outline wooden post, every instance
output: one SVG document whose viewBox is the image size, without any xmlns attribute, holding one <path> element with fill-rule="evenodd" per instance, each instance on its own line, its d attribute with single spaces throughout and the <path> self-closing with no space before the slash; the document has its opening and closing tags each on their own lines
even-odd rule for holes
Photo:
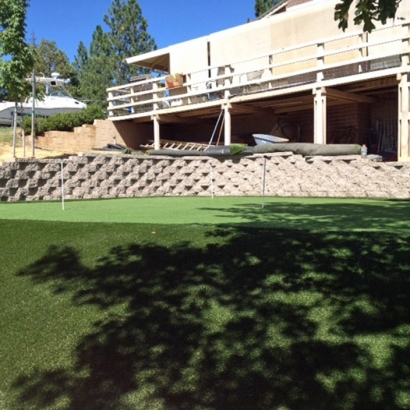
<svg viewBox="0 0 410 410">
<path fill-rule="evenodd" d="M 316 76 L 316 81 L 319 83 L 323 80 L 324 76 L 322 69 L 323 69 L 324 63 L 324 43 L 318 43 L 317 46 L 317 64 L 318 70 Z"/>
<path fill-rule="evenodd" d="M 314 96 L 315 94 L 314 101 L 314 143 L 322 144 L 326 144 L 327 140 L 326 135 L 326 116 L 327 112 L 326 107 L 326 92 L 325 88 L 320 87 L 313 90 Z"/>
<path fill-rule="evenodd" d="M 154 102 L 153 105 L 153 109 L 154 111 L 158 109 L 159 108 L 158 101 L 158 84 L 159 83 L 155 82 L 153 84 L 152 82 L 153 94 L 153 98 Z"/>
<path fill-rule="evenodd" d="M 109 117 L 114 115 L 114 113 L 112 109 L 114 106 L 113 102 L 109 100 L 114 97 L 114 95 L 112 91 L 109 91 L 108 94 L 108 115 Z"/>
<path fill-rule="evenodd" d="M 409 124 L 410 119 L 409 112 L 409 71 L 410 67 L 409 62 L 409 48 L 410 44 L 409 37 L 409 24 L 405 24 L 403 27 L 402 54 L 402 72 L 398 76 L 399 83 L 398 88 L 398 103 L 399 107 L 398 120 L 398 161 L 410 161 L 410 151 L 409 143 L 410 137 L 409 133 L 410 129 Z"/>
<path fill-rule="evenodd" d="M 316 85 L 313 91 L 314 96 L 314 143 L 322 144 L 326 144 L 326 103 L 327 105 L 326 96 L 326 90 L 321 85 L 324 78 L 323 68 L 324 64 L 324 43 L 317 43 L 317 64 L 318 70 L 316 74 Z"/>
<path fill-rule="evenodd" d="M 230 145 L 231 143 L 231 119 L 230 110 L 229 112 L 230 105 L 229 103 L 225 103 L 223 108 L 224 110 L 224 145 Z"/>
<path fill-rule="evenodd" d="M 358 49 L 359 57 L 361 59 L 368 56 L 368 51 L 367 47 L 363 47 Z M 359 35 L 359 40 L 360 44 L 367 44 L 368 40 L 368 33 L 361 33 L 363 34 Z M 358 73 L 362 73 L 364 71 L 363 66 L 361 61 L 358 66 Z"/>
<path fill-rule="evenodd" d="M 154 148 L 155 150 L 159 150 L 160 148 L 160 130 L 159 117 L 158 115 L 154 115 L 151 117 L 153 121 L 154 135 Z"/>
</svg>

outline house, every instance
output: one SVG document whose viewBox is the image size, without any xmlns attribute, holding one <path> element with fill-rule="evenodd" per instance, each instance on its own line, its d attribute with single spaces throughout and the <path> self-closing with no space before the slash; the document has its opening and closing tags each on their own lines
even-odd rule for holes
<svg viewBox="0 0 410 410">
<path fill-rule="evenodd" d="M 279 2 L 272 10 L 260 19 L 230 29 L 126 59 L 127 63 L 150 69 L 153 75 L 136 77 L 128 84 L 108 89 L 108 105 L 109 117 L 129 147 L 137 149 L 151 139 L 156 150 L 160 148 L 163 140 L 180 141 L 210 142 L 228 145 L 234 142 L 252 143 L 252 133 L 262 133 L 288 137 L 290 141 L 313 142 L 322 144 L 337 143 L 367 144 L 370 152 L 405 161 L 409 160 L 409 76 L 410 2 L 401 2 L 395 19 L 377 27 L 371 34 L 363 33 L 362 28 L 351 23 L 344 33 L 334 20 L 334 0 L 290 0 Z"/>
</svg>

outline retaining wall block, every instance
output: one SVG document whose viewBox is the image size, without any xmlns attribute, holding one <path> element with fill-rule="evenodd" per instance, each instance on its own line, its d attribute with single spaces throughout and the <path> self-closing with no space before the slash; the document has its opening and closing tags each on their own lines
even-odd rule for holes
<svg viewBox="0 0 410 410">
<path fill-rule="evenodd" d="M 51 162 L 51 159 L 50 162 L 44 164 L 42 171 L 43 173 L 50 172 L 57 172 L 61 170 L 61 160 L 59 163 L 57 159 L 55 162 Z"/>
<path fill-rule="evenodd" d="M 42 166 L 41 168 L 40 163 L 32 162 L 28 162 L 30 163 L 25 163 L 23 168 L 19 168 L 21 169 L 25 169 L 28 173 L 28 171 L 38 171 L 42 169 Z"/>
<path fill-rule="evenodd" d="M 3 168 L 0 168 L 0 180 L 3 179 L 9 179 L 11 177 L 11 173 L 10 170 L 7 170 Z"/>
<path fill-rule="evenodd" d="M 216 195 L 260 195 L 262 191 L 262 183 L 265 159 L 257 155 L 239 158 L 235 160 L 206 157 L 195 158 L 191 157 L 177 158 L 94 155 L 71 156 L 69 160 L 64 160 L 64 181 L 68 199 L 121 197 L 130 196 L 210 195 L 212 185 Z M 310 158 L 306 160 L 300 156 L 283 155 L 271 154 L 266 161 L 266 182 L 265 191 L 267 195 L 290 196 L 304 196 L 402 198 L 410 198 L 410 163 L 378 163 L 358 158 L 339 159 L 339 157 L 328 159 Z M 38 160 L 30 159 L 5 162 L 0 167 L 0 200 L 7 201 L 59 200 L 61 181 L 61 159 Z"/>
</svg>

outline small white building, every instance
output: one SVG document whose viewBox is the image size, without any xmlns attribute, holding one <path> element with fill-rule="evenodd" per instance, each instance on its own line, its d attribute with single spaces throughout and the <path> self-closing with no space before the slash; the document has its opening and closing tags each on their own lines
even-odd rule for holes
<svg viewBox="0 0 410 410">
<path fill-rule="evenodd" d="M 401 2 L 396 18 L 385 25 L 379 25 L 371 34 L 363 33 L 362 28 L 351 23 L 345 32 L 338 28 L 334 16 L 335 0 L 307 1 L 289 0 L 280 2 L 270 13 L 258 20 L 236 27 L 127 59 L 127 63 L 147 68 L 161 75 L 141 76 L 129 84 L 108 89 L 108 109 L 110 118 L 128 146 L 135 149 L 152 141 L 155 148 L 159 149 L 163 140 L 210 142 L 228 145 L 234 142 L 252 143 L 252 134 L 258 133 L 283 135 L 293 141 L 323 143 L 355 143 L 368 145 L 369 153 L 381 153 L 387 159 L 409 160 L 409 76 L 410 2 Z"/>
</svg>

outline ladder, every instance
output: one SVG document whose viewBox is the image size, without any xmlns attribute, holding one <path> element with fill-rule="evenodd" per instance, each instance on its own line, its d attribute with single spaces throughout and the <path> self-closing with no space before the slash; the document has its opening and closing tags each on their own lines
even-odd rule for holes
<svg viewBox="0 0 410 410">
<path fill-rule="evenodd" d="M 160 150 L 178 150 L 197 151 L 201 152 L 206 150 L 209 146 L 208 144 L 202 143 L 187 142 L 167 140 L 161 139 L 160 142 Z M 154 146 L 154 141 L 150 140 L 145 144 L 139 146 L 144 150 L 151 150 L 155 149 Z"/>
</svg>

